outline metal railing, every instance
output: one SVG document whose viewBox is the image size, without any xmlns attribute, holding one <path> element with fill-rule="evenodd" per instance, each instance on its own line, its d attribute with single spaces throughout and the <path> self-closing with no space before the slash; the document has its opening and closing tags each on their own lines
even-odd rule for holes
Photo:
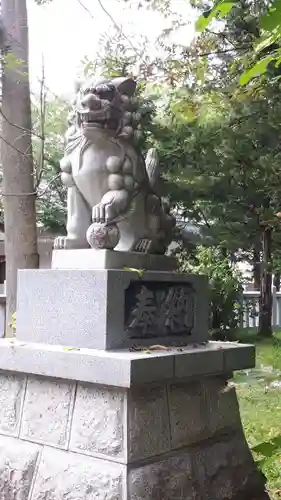
<svg viewBox="0 0 281 500">
<path fill-rule="evenodd" d="M 256 290 L 248 290 L 243 292 L 243 312 L 241 316 L 241 320 L 240 325 L 243 328 L 251 328 L 258 327 L 259 321 L 259 304 L 260 292 Z M 277 292 L 275 286 L 272 289 L 272 327 L 281 327 L 281 292 Z"/>
</svg>

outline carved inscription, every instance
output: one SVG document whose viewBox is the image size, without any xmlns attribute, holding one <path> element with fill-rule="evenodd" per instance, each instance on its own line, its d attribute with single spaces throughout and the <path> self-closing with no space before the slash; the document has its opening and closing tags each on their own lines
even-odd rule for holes
<svg viewBox="0 0 281 500">
<path fill-rule="evenodd" d="M 132 282 L 126 291 L 125 302 L 125 327 L 129 338 L 138 338 L 187 335 L 190 334 L 194 326 L 194 321 L 195 293 L 193 287 L 188 284 L 180 284 L 157 282 Z"/>
</svg>

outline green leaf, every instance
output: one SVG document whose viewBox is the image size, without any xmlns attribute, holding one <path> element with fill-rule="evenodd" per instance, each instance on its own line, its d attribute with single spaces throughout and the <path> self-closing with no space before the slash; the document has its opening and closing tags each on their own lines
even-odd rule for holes
<svg viewBox="0 0 281 500">
<path fill-rule="evenodd" d="M 177 118 L 182 120 L 188 123 L 194 121 L 197 117 L 198 115 L 196 107 L 193 104 L 186 100 L 182 99 L 178 99 L 171 103 L 171 109 L 174 114 Z"/>
<path fill-rule="evenodd" d="M 268 442 L 263 442 L 254 447 L 252 447 L 252 451 L 253 451 L 266 457 L 267 457 L 271 456 L 275 449 L 274 445 L 272 443 Z"/>
<path fill-rule="evenodd" d="M 266 57 L 257 62 L 253 67 L 246 71 L 242 74 L 239 81 L 240 85 L 245 85 L 253 78 L 260 75 L 265 73 L 268 65 L 271 61 L 275 59 L 274 55 L 270 55 Z"/>
<path fill-rule="evenodd" d="M 270 37 L 268 34 L 265 36 L 259 39 L 255 45 L 255 52 L 257 52 L 258 53 L 274 43 L 279 37 L 281 35 L 277 32 L 275 32 L 270 35 Z"/>
<path fill-rule="evenodd" d="M 219 18 L 223 18 L 224 17 L 231 11 L 233 6 L 234 6 L 235 2 L 224 2 L 222 5 L 217 8 L 217 13 Z"/>
<path fill-rule="evenodd" d="M 14 312 L 11 317 L 11 322 L 9 326 L 13 329 L 15 330 L 16 328 L 16 312 Z"/>
<path fill-rule="evenodd" d="M 252 448 L 252 452 L 253 451 L 268 458 L 272 456 L 276 451 L 278 449 L 281 447 L 281 436 L 276 436 L 271 440 L 267 442 L 263 442 L 253 447 Z"/>
<path fill-rule="evenodd" d="M 141 269 L 132 268 L 124 267 L 124 270 L 132 272 L 136 272 L 138 275 L 140 279 L 141 279 L 143 275 L 145 270 Z"/>
<path fill-rule="evenodd" d="M 205 76 L 208 64 L 207 56 L 203 56 L 201 61 L 200 62 L 199 66 L 196 70 L 196 76 L 197 80 L 203 83 L 204 83 L 205 79 Z"/>
<path fill-rule="evenodd" d="M 281 26 L 281 0 L 274 0 L 273 4 L 265 15 L 261 17 L 260 24 L 261 29 L 265 30 L 270 32 L 277 28 L 278 29 L 280 30 Z"/>
<path fill-rule="evenodd" d="M 195 24 L 196 31 L 200 32 L 204 31 L 213 19 L 217 17 L 222 18 L 226 16 L 231 10 L 236 2 L 237 1 L 231 1 L 221 0 L 220 2 L 209 11 L 207 15 L 205 14 L 201 15 L 198 19 Z"/>
<path fill-rule="evenodd" d="M 278 68 L 281 63 L 281 55 L 280 58 L 279 56 L 277 60 L 276 58 L 275 67 Z"/>
</svg>

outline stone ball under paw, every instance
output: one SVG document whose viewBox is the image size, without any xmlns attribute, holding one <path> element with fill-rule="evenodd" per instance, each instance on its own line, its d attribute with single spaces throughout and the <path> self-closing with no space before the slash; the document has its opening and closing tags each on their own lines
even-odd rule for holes
<svg viewBox="0 0 281 500">
<path fill-rule="evenodd" d="M 106 249 L 113 250 L 118 243 L 120 236 L 118 226 L 115 224 L 111 224 L 107 225 L 100 223 L 93 223 L 88 229 L 86 235 L 87 240 L 89 244 L 92 248 L 99 249 Z"/>
</svg>

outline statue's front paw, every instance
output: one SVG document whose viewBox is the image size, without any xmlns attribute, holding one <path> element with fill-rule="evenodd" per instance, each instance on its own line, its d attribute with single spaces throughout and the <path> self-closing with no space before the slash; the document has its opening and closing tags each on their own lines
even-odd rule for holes
<svg viewBox="0 0 281 500">
<path fill-rule="evenodd" d="M 101 224 L 105 224 L 108 223 L 114 218 L 115 214 L 113 208 L 112 203 L 100 203 L 93 207 L 92 214 L 92 219 L 93 223 Z"/>
<path fill-rule="evenodd" d="M 132 251 L 134 252 L 145 253 L 151 253 L 151 250 L 152 242 L 150 239 L 146 238 L 141 238 L 136 244 Z"/>
<path fill-rule="evenodd" d="M 54 239 L 54 249 L 58 250 L 61 249 L 71 249 L 88 248 L 89 246 L 86 240 L 82 240 L 78 239 L 70 238 L 66 236 L 60 236 Z"/>
</svg>

